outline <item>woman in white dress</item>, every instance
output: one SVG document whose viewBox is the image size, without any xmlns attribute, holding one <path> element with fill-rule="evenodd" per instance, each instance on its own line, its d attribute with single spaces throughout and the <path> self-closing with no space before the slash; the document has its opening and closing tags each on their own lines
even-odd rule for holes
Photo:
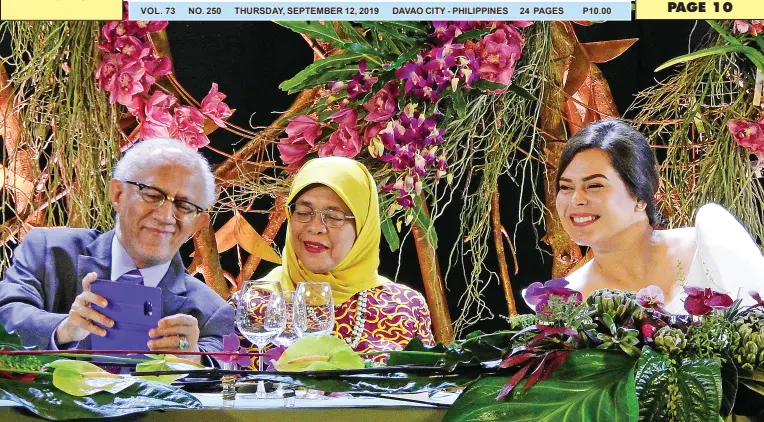
<svg viewBox="0 0 764 422">
<path fill-rule="evenodd" d="M 643 135 L 623 121 L 608 119 L 591 124 L 569 139 L 562 153 L 557 175 L 556 207 L 564 229 L 577 244 L 589 247 L 594 258 L 566 277 L 572 289 L 580 291 L 586 297 L 593 291 L 603 288 L 637 291 L 650 285 L 656 285 L 664 291 L 666 309 L 676 313 L 683 312 L 684 285 L 708 287 L 716 291 L 728 293 L 733 298 L 742 298 L 745 304 L 753 304 L 749 290 L 764 291 L 764 257 L 747 232 L 733 216 L 717 204 L 704 205 L 697 213 L 695 227 L 661 230 L 656 229 L 662 218 L 658 213 L 653 199 L 658 187 L 655 157 Z"/>
</svg>

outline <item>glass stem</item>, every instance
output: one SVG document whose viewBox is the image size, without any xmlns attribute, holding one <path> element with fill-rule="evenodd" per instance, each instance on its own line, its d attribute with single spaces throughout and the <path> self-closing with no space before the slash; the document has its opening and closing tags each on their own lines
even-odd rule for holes
<svg viewBox="0 0 764 422">
<path fill-rule="evenodd" d="M 265 390 L 264 381 L 260 380 L 257 387 L 256 398 L 261 399 L 266 398 L 266 394 Z M 262 355 L 263 351 L 265 345 L 257 345 L 258 349 L 258 353 L 260 353 L 260 356 L 258 356 L 258 371 L 263 373 L 263 364 L 264 356 Z"/>
</svg>

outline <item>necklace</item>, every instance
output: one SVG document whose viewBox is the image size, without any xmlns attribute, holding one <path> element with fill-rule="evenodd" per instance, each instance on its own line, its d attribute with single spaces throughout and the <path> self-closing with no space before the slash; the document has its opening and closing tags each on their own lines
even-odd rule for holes
<svg viewBox="0 0 764 422">
<path fill-rule="evenodd" d="M 363 290 L 358 293 L 358 305 L 355 314 L 355 318 L 352 330 L 349 337 L 344 338 L 345 342 L 350 345 L 354 349 L 357 347 L 361 339 L 365 325 L 367 310 L 367 302 L 368 290 Z M 309 307 L 308 310 L 309 318 L 318 324 L 319 320 L 319 317 L 314 309 Z"/>
<path fill-rule="evenodd" d="M 358 293 L 358 302 L 353 329 L 350 336 L 344 339 L 354 350 L 360 341 L 362 336 L 366 320 L 367 306 L 367 299 L 368 291 L 364 290 Z"/>
</svg>

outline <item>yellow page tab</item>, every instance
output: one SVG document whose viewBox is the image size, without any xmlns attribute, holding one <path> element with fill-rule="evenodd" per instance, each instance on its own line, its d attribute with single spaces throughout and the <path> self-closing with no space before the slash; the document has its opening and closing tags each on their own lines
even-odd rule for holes
<svg viewBox="0 0 764 422">
<path fill-rule="evenodd" d="M 0 19 L 5 20 L 122 20 L 122 0 L 3 0 L 0 4 Z"/>
<path fill-rule="evenodd" d="M 698 0 L 690 1 L 668 0 L 636 0 L 636 19 L 760 19 L 764 18 L 764 0 Z"/>
</svg>

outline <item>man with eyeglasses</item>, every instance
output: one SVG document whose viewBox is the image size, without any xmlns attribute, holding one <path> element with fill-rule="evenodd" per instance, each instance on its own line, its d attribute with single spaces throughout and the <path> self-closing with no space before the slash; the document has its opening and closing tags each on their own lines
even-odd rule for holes
<svg viewBox="0 0 764 422">
<path fill-rule="evenodd" d="M 151 339 L 147 344 L 148 350 L 222 351 L 222 336 L 233 332 L 233 309 L 209 287 L 186 272 L 178 250 L 194 234 L 197 217 L 215 201 L 215 180 L 208 163 L 200 154 L 175 139 L 152 139 L 140 142 L 130 149 L 117 164 L 109 188 L 109 195 L 116 213 L 116 228 L 106 233 L 88 229 L 52 228 L 31 230 L 14 252 L 14 260 L 0 283 L 0 322 L 7 331 L 16 331 L 26 345 L 35 345 L 42 349 L 90 349 L 90 335 L 102 336 L 115 323 L 90 305 L 106 306 L 106 299 L 90 291 L 90 284 L 97 279 L 107 279 L 117 282 L 126 281 L 162 289 L 163 317 L 149 333 Z"/>
</svg>

